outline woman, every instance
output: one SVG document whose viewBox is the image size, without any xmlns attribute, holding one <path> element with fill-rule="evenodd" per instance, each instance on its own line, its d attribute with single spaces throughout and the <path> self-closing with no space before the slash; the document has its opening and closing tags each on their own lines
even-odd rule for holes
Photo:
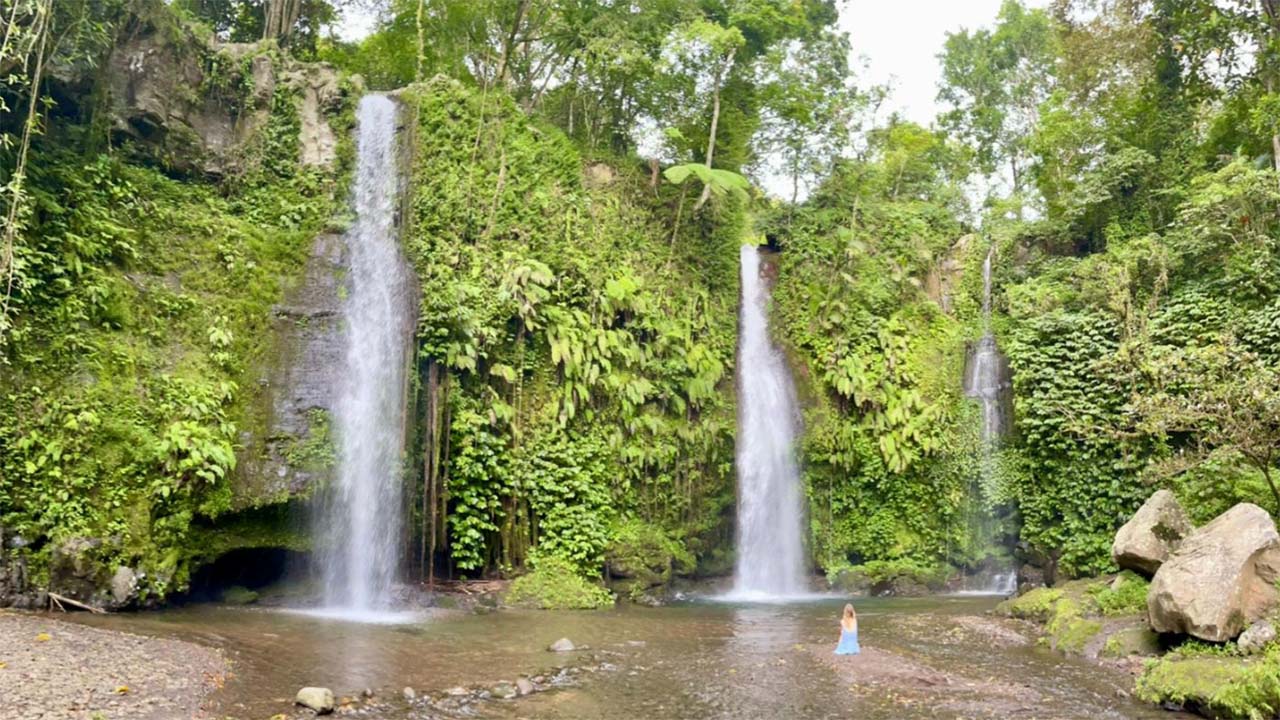
<svg viewBox="0 0 1280 720">
<path fill-rule="evenodd" d="M 844 608 L 841 623 L 841 636 L 834 654 L 841 655 L 855 655 L 860 653 L 860 648 L 858 640 L 858 627 L 856 614 L 852 604 L 846 604 Z"/>
</svg>

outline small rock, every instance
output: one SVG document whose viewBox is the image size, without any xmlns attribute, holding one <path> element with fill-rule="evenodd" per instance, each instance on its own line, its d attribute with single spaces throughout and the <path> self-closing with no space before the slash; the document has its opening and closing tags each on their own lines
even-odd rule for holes
<svg viewBox="0 0 1280 720">
<path fill-rule="evenodd" d="M 542 684 L 546 682 L 546 679 L 544 675 L 533 676 L 535 677 L 531 680 L 536 684 Z"/>
<path fill-rule="evenodd" d="M 373 698 L 375 694 L 371 688 L 366 688 L 361 693 L 362 697 L 367 698 L 365 699 Z"/>
<path fill-rule="evenodd" d="M 469 691 L 465 688 L 460 686 L 456 686 L 445 691 L 448 695 L 457 697 L 469 695 Z"/>
<path fill-rule="evenodd" d="M 305 687 L 299 690 L 295 698 L 295 704 L 301 705 L 310 708 L 318 714 L 327 714 L 333 712 L 335 705 L 335 697 L 331 689 L 316 687 Z"/>
<path fill-rule="evenodd" d="M 576 649 L 574 643 L 567 638 L 561 638 L 553 643 L 548 647 L 548 651 L 553 652 L 570 652 Z"/>
<path fill-rule="evenodd" d="M 647 645 L 646 641 L 640 640 L 630 640 L 625 643 L 629 646 L 634 647 L 644 647 Z"/>
<path fill-rule="evenodd" d="M 1247 654 L 1253 654 L 1261 651 L 1269 644 L 1276 640 L 1277 634 L 1271 623 L 1266 621 L 1259 621 L 1254 623 L 1243 632 L 1237 641 L 1238 648 Z"/>
<path fill-rule="evenodd" d="M 518 692 L 517 687 L 509 683 L 503 682 L 495 685 L 491 688 L 490 692 L 493 697 L 500 699 L 509 699 L 517 696 Z"/>
<path fill-rule="evenodd" d="M 517 679 L 515 684 L 519 695 L 524 696 L 528 695 L 534 692 L 536 688 L 530 680 L 522 677 Z"/>
<path fill-rule="evenodd" d="M 411 702 L 416 699 L 416 694 L 415 690 L 411 687 L 405 686 L 402 691 L 402 694 L 405 700 Z"/>
</svg>

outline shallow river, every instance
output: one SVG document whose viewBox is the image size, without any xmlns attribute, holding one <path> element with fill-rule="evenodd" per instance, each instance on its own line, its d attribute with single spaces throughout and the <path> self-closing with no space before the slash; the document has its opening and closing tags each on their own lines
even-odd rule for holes
<svg viewBox="0 0 1280 720">
<path fill-rule="evenodd" d="M 405 625 L 370 625 L 320 619 L 276 610 L 205 605 L 154 613 L 77 618 L 94 625 L 190 640 L 223 648 L 234 662 L 233 675 L 214 696 L 218 717 L 261 718 L 292 712 L 292 694 L 303 685 L 329 686 L 341 697 L 372 688 L 381 708 L 365 708 L 368 716 L 397 719 L 457 717 L 500 718 L 873 718 L 1169 718 L 1173 716 L 1126 698 L 1130 678 L 1033 646 L 1015 631 L 1017 626 L 984 615 L 996 602 L 989 598 L 865 599 L 858 604 L 864 655 L 850 661 L 832 657 L 842 599 L 773 606 L 687 603 L 657 609 L 628 606 L 601 612 L 503 612 L 484 615 L 453 614 Z M 522 675 L 554 677 L 559 666 L 578 666 L 564 684 L 517 699 L 476 701 L 459 707 L 407 703 L 400 689 L 410 685 L 421 695 L 461 686 L 486 686 Z M 551 654 L 546 646 L 563 636 L 588 650 Z"/>
</svg>

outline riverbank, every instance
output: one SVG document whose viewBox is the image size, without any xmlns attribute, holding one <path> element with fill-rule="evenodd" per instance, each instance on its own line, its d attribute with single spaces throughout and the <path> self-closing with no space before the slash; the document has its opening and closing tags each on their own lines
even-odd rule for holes
<svg viewBox="0 0 1280 720">
<path fill-rule="evenodd" d="M 229 665 L 220 650 L 187 641 L 95 628 L 43 614 L 0 611 L 0 717 L 28 720 L 160 720 L 215 717 L 206 713 L 208 697 L 227 679 Z"/>
</svg>

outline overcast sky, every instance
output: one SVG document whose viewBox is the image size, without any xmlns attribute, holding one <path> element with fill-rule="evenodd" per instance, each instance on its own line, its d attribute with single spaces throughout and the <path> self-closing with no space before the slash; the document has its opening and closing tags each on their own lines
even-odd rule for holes
<svg viewBox="0 0 1280 720">
<path fill-rule="evenodd" d="M 940 69 L 936 55 L 942 50 L 947 31 L 993 25 L 1002 0 L 845 0 L 841 9 L 840 26 L 850 34 L 856 68 L 860 57 L 865 57 L 869 64 L 868 72 L 858 78 L 859 86 L 892 81 L 893 91 L 882 116 L 895 109 L 900 110 L 911 120 L 927 125 L 937 114 L 938 108 L 935 102 Z M 1048 0 L 1023 0 L 1029 7 L 1046 7 Z"/>
</svg>

